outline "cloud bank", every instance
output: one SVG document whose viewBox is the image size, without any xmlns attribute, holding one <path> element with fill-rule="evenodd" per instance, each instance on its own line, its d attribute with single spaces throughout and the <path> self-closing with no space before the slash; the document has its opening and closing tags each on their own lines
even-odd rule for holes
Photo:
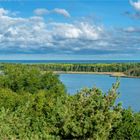
<svg viewBox="0 0 140 140">
<path fill-rule="evenodd" d="M 86 21 L 75 21 L 70 23 L 62 22 L 48 21 L 40 15 L 47 14 L 48 11 L 44 9 L 36 11 L 36 15 L 26 18 L 14 16 L 11 15 L 12 12 L 2 8 L 0 8 L 0 54 L 13 54 L 17 53 L 24 54 L 47 54 L 51 53 L 56 54 L 73 54 L 92 55 L 97 54 L 95 55 L 125 54 L 132 54 L 130 53 L 136 54 L 140 53 L 140 28 L 130 27 L 123 29 L 106 29 L 103 25 L 99 25 Z M 67 17 L 67 14 L 62 10 L 54 9 L 60 14 L 65 13 Z"/>
</svg>

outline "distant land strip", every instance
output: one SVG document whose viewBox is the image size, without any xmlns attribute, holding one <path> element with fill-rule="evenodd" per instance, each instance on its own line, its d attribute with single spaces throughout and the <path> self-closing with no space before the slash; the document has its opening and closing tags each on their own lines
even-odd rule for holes
<svg viewBox="0 0 140 140">
<path fill-rule="evenodd" d="M 129 76 L 122 72 L 83 72 L 69 71 L 54 71 L 55 74 L 89 74 L 102 75 L 108 75 L 112 77 L 119 77 L 132 78 L 140 78 L 140 76 Z"/>
</svg>

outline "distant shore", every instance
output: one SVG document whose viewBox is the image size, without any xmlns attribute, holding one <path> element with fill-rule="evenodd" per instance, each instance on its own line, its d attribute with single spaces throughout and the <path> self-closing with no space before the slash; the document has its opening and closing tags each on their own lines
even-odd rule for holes
<svg viewBox="0 0 140 140">
<path fill-rule="evenodd" d="M 119 77 L 132 78 L 140 78 L 140 77 L 133 76 L 129 76 L 125 74 L 122 72 L 83 72 L 69 71 L 54 71 L 54 73 L 59 74 L 90 74 L 103 75 L 108 75 L 112 77 Z"/>
</svg>

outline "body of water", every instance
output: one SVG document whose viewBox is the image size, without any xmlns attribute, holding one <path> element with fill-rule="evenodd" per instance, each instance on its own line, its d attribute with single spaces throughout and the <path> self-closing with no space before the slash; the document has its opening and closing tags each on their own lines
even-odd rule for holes
<svg viewBox="0 0 140 140">
<path fill-rule="evenodd" d="M 80 90 L 85 87 L 87 87 L 91 88 L 95 86 L 101 89 L 102 89 L 103 92 L 107 92 L 110 87 L 111 89 L 112 83 L 115 83 L 116 79 L 115 77 L 111 77 L 107 75 L 103 75 L 87 74 L 60 74 L 60 79 L 65 85 L 67 89 L 68 93 L 73 94 L 74 94 L 79 90 Z M 140 79 L 136 78 L 120 78 L 120 87 L 118 91 L 120 92 L 120 96 L 117 102 L 122 102 L 123 106 L 123 107 L 128 108 L 130 105 L 134 111 L 140 111 Z"/>
<path fill-rule="evenodd" d="M 139 62 L 140 62 L 140 60 L 0 60 L 0 63 L 17 63 L 28 64 L 32 64 L 47 63 L 82 63 L 80 64 L 84 63 L 82 64 L 88 63 L 86 64 L 90 64 L 94 63 L 92 64 L 97 63 L 131 63 L 136 62 L 134 63 Z"/>
<path fill-rule="evenodd" d="M 60 74 L 60 79 L 65 85 L 67 89 L 70 94 L 74 94 L 79 90 L 85 87 L 87 87 L 91 88 L 94 86 L 95 86 L 101 89 L 105 92 L 107 92 L 110 87 L 111 89 L 112 83 L 115 83 L 116 79 L 115 77 L 111 77 L 107 75 L 103 75 L 85 74 Z M 119 90 L 120 94 L 121 92 L 120 97 L 117 101 L 119 101 L 123 103 L 123 107 L 128 108 L 129 106 L 133 107 L 131 108 L 136 111 L 140 111 L 140 79 L 132 78 L 120 78 L 120 82 L 121 82 Z M 136 63 L 140 62 L 140 60 L 0 60 L 0 63 L 15 63 L 30 64 L 34 64 L 57 63 L 84 63 L 90 64 L 101 63 Z"/>
</svg>

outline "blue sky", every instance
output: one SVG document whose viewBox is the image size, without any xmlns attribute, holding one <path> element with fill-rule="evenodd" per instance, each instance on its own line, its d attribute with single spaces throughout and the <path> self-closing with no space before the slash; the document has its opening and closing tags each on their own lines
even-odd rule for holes
<svg viewBox="0 0 140 140">
<path fill-rule="evenodd" d="M 9 1 L 1 0 L 0 3 L 0 59 L 97 59 L 140 59 L 140 0 L 73 0 L 28 0 L 18 0 L 14 1 L 10 0 Z"/>
</svg>

